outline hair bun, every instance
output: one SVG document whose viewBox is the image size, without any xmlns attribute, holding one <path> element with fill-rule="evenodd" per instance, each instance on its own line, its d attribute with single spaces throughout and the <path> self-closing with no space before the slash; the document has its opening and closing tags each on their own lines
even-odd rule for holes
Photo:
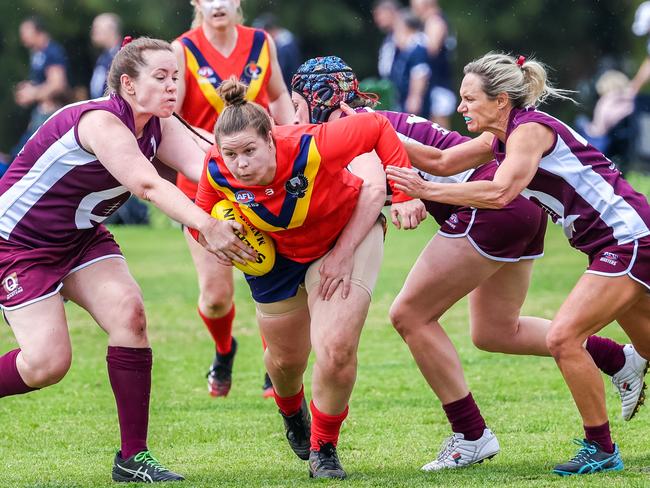
<svg viewBox="0 0 650 488">
<path fill-rule="evenodd" d="M 226 106 L 233 106 L 244 105 L 247 101 L 245 97 L 248 86 L 240 81 L 234 76 L 231 77 L 223 82 L 218 89 L 218 94 L 224 101 Z"/>
</svg>

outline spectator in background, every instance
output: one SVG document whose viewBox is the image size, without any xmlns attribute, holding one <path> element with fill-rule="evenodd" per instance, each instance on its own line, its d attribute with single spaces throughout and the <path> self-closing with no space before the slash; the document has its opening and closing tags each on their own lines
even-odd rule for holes
<svg viewBox="0 0 650 488">
<path fill-rule="evenodd" d="M 428 57 L 421 29 L 422 25 L 416 16 L 408 9 L 402 9 L 398 13 L 394 27 L 394 39 L 397 50 L 392 66 L 390 78 L 396 88 L 398 101 L 398 110 L 424 116 L 428 114 L 426 104 L 428 97 L 427 89 L 431 72 L 428 62 Z"/>
<path fill-rule="evenodd" d="M 635 13 L 634 22 L 632 28 L 633 33 L 638 36 L 648 36 L 650 33 L 650 1 L 645 1 L 639 5 Z M 647 39 L 647 54 L 645 59 L 630 84 L 630 91 L 635 96 L 650 79 L 650 38 Z"/>
<path fill-rule="evenodd" d="M 448 23 L 436 0 L 411 0 L 410 4 L 413 11 L 423 24 L 425 37 L 425 43 L 431 75 L 429 79 L 429 104 L 428 111 L 430 119 L 444 127 L 450 127 L 449 116 L 455 112 L 456 106 L 456 97 L 452 89 L 449 53 L 450 45 L 455 45 L 454 37 L 450 36 Z"/>
<path fill-rule="evenodd" d="M 294 74 L 302 62 L 302 57 L 298 43 L 293 33 L 279 25 L 277 17 L 270 13 L 264 13 L 257 18 L 253 23 L 253 27 L 266 31 L 274 40 L 276 47 L 278 60 L 283 77 L 289 91 L 291 88 L 291 80 Z"/>
<path fill-rule="evenodd" d="M 30 68 L 29 79 L 17 84 L 14 96 L 16 104 L 24 108 L 34 107 L 32 111 L 27 129 L 12 150 L 10 157 L 13 160 L 29 138 L 51 114 L 67 102 L 66 98 L 68 87 L 66 54 L 62 46 L 52 39 L 40 18 L 34 16 L 26 19 L 19 25 L 19 33 L 21 42 L 30 52 Z"/>
<path fill-rule="evenodd" d="M 381 78 L 386 79 L 390 78 L 392 68 L 396 53 L 396 46 L 393 37 L 394 26 L 399 14 L 400 4 L 395 0 L 377 0 L 374 5 L 372 12 L 374 22 L 379 29 L 385 36 L 379 51 L 378 62 L 378 73 Z"/>
<path fill-rule="evenodd" d="M 122 38 L 122 22 L 119 16 L 113 13 L 102 13 L 94 18 L 92 25 L 90 34 L 92 45 L 102 50 L 96 62 L 90 83 L 89 92 L 91 98 L 98 98 L 104 95 L 106 88 L 106 81 L 108 72 L 113 59 L 120 47 Z"/>
<path fill-rule="evenodd" d="M 612 132 L 619 123 L 634 112 L 634 96 L 629 89 L 630 79 L 623 73 L 616 70 L 607 70 L 597 79 L 596 88 L 599 98 L 594 108 L 593 119 L 590 121 L 580 117 L 576 122 L 577 128 L 590 144 L 607 156 L 611 157 L 609 150 L 612 139 Z"/>
<path fill-rule="evenodd" d="M 122 20 L 116 13 L 101 13 L 93 21 L 90 33 L 91 43 L 102 51 L 96 61 L 89 87 L 89 94 L 91 99 L 103 97 L 106 90 L 108 73 L 114 57 L 121 47 L 122 37 Z M 148 206 L 132 194 L 126 202 L 104 221 L 107 225 L 148 225 L 150 221 Z"/>
</svg>

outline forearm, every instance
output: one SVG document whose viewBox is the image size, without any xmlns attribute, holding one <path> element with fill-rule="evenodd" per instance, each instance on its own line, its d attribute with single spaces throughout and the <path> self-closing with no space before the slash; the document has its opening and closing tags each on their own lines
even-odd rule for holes
<svg viewBox="0 0 650 488">
<path fill-rule="evenodd" d="M 347 250 L 353 252 L 364 239 L 377 220 L 385 202 L 386 193 L 383 185 L 370 184 L 364 185 L 361 189 L 357 204 L 351 217 L 336 241 L 335 248 Z"/>
<path fill-rule="evenodd" d="M 271 101 L 269 105 L 270 112 L 273 119 L 278 125 L 288 125 L 293 123 L 294 113 L 294 108 L 289 94 L 285 90 L 274 100 Z"/>
<path fill-rule="evenodd" d="M 140 198 L 150 202 L 175 221 L 179 222 L 189 228 L 196 229 L 200 232 L 208 225 L 211 218 L 209 215 L 196 205 L 173 184 L 161 178 L 157 178 L 155 182 L 153 182 L 140 190 L 133 192 Z"/>
<path fill-rule="evenodd" d="M 482 180 L 456 184 L 448 184 L 429 182 L 424 183 L 425 189 L 420 198 L 427 200 L 459 206 L 464 206 L 480 208 L 497 209 L 502 208 L 512 201 L 517 195 L 512 192 L 507 188 L 493 181 Z"/>
<path fill-rule="evenodd" d="M 633 79 L 630 84 L 631 88 L 634 93 L 638 93 L 643 86 L 650 78 L 650 57 L 646 57 L 634 78 Z"/>
</svg>

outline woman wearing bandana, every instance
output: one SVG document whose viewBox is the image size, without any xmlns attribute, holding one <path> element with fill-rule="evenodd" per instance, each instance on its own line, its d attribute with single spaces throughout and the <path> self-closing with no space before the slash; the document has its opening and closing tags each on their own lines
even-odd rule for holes
<svg viewBox="0 0 650 488">
<path fill-rule="evenodd" d="M 298 457 L 309 461 L 310 476 L 320 478 L 345 478 L 346 474 L 339 461 L 336 449 L 341 426 L 348 413 L 348 403 L 356 378 L 356 352 L 380 266 L 383 246 L 383 226 L 379 220 L 367 231 L 344 235 L 344 230 L 357 208 L 363 181 L 347 170 L 348 162 L 357 156 L 374 150 L 384 164 L 410 167 L 407 157 L 393 129 L 385 118 L 376 114 L 365 114 L 330 124 L 274 126 L 263 108 L 244 99 L 246 86 L 231 78 L 218 91 L 227 104 L 215 127 L 216 144 L 208 155 L 197 195 L 197 205 L 209 212 L 219 200 L 229 199 L 252 225 L 269 233 L 276 243 L 275 267 L 264 276 L 246 276 L 256 307 L 260 329 L 267 342 L 265 364 L 273 382 L 276 401 L 285 424 L 287 440 Z M 352 251 L 347 254 L 352 272 L 347 285 L 332 293 L 340 283 L 323 283 L 323 268 L 327 255 L 342 246 Z M 312 401 L 308 409 L 303 388 L 303 375 L 312 347 L 315 354 L 312 382 Z M 408 199 L 396 190 L 394 200 Z"/>
<path fill-rule="evenodd" d="M 428 211 L 440 225 L 440 230 L 423 250 L 391 308 L 391 321 L 408 345 L 421 371 L 440 400 L 453 432 L 436 458 L 421 469 L 428 471 L 464 467 L 494 456 L 499 452 L 499 442 L 485 422 L 467 386 L 457 352 L 439 322 L 441 316 L 465 295 L 470 297 L 472 339 L 479 348 L 492 352 L 550 356 L 545 337 L 551 321 L 534 317 L 521 317 L 520 313 L 529 285 L 534 260 L 542 256 L 546 217 L 539 207 L 522 196 L 518 196 L 501 210 L 490 210 L 423 200 Z M 363 113 L 377 101 L 360 91 L 353 70 L 339 58 L 331 56 L 308 60 L 299 69 L 292 82 L 292 99 L 296 108 L 296 123 L 333 121 L 345 114 L 339 109 L 342 101 Z M 624 347 L 608 339 L 592 336 L 586 342 L 587 349 L 600 369 L 611 376 L 623 400 L 623 417 L 627 421 L 634 415 L 643 391 L 643 372 L 648 363 L 629 345 Z M 404 113 L 378 111 L 387 118 L 402 140 L 418 146 L 446 149 L 471 140 L 419 117 Z M 437 177 L 419 170 L 418 179 L 449 185 L 465 182 L 492 180 L 497 168 L 496 163 L 491 161 L 477 168 Z"/>
<path fill-rule="evenodd" d="M 240 0 L 190 0 L 196 12 L 192 29 L 184 33 L 172 43 L 181 72 L 178 84 L 177 111 L 192 125 L 211 139 L 215 122 L 225 105 L 216 91 L 222 81 L 233 75 L 248 85 L 246 99 L 257 102 L 269 111 L 277 124 L 291 123 L 293 110 L 278 62 L 275 46 L 269 35 L 263 31 L 241 25 Z M 231 268 L 222 266 L 186 233 L 186 238 L 197 272 L 200 291 L 198 302 L 198 313 L 215 342 L 216 354 L 208 375 L 208 390 L 211 396 L 224 397 L 230 392 L 232 377 L 232 370 L 237 344 L 232 335 L 235 310 L 233 299 L 234 286 Z M 190 198 L 194 199 L 198 186 L 179 173 L 177 181 L 179 188 Z M 265 392 L 271 393 L 270 386 L 265 380 Z"/>
</svg>

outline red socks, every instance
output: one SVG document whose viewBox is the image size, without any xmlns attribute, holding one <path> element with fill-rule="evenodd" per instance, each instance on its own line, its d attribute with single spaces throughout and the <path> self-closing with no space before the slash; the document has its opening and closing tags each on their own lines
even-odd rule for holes
<svg viewBox="0 0 650 488">
<path fill-rule="evenodd" d="M 486 425 L 478 407 L 473 398 L 470 392 L 465 398 L 443 405 L 442 406 L 452 427 L 452 432 L 463 434 L 466 440 L 474 441 L 482 437 Z"/>
<path fill-rule="evenodd" d="M 338 441 L 340 429 L 343 422 L 348 414 L 349 409 L 348 405 L 343 412 L 337 415 L 329 415 L 319 411 L 312 400 L 310 406 L 312 418 L 311 431 L 311 450 L 318 451 L 322 444 L 331 443 L 335 448 Z"/>
<path fill-rule="evenodd" d="M 274 397 L 277 405 L 282 413 L 286 416 L 291 416 L 295 414 L 300 410 L 301 406 L 304 396 L 304 386 L 302 386 L 299 392 L 293 396 L 287 397 L 282 397 L 278 396 L 274 388 Z"/>
<path fill-rule="evenodd" d="M 27 393 L 36 389 L 26 385 L 19 373 L 16 364 L 16 359 L 21 349 L 15 349 L 0 357 L 0 398 L 12 395 Z"/>
<path fill-rule="evenodd" d="M 216 345 L 216 350 L 219 354 L 224 355 L 228 354 L 231 350 L 232 344 L 232 329 L 235 312 L 235 306 L 233 302 L 232 308 L 225 316 L 216 318 L 210 318 L 205 316 L 197 306 L 197 310 L 199 315 L 205 324 L 213 339 Z"/>
</svg>

